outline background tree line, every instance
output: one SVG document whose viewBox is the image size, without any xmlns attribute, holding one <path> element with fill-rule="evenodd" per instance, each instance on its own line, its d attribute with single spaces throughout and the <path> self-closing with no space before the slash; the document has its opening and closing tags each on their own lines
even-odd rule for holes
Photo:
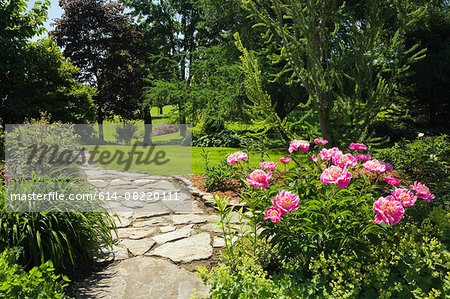
<svg viewBox="0 0 450 299">
<path fill-rule="evenodd" d="M 180 123 L 200 123 L 211 117 L 226 121 L 255 122 L 258 133 L 275 132 L 280 139 L 297 135 L 307 136 L 320 134 L 334 143 L 371 137 L 373 141 L 383 141 L 381 137 L 388 135 L 394 140 L 422 130 L 447 133 L 449 126 L 448 110 L 449 88 L 449 34 L 450 25 L 448 1 L 397 0 L 393 1 L 341 1 L 333 0 L 299 1 L 288 0 L 228 1 L 206 0 L 113 1 L 93 0 L 60 0 L 64 12 L 47 39 L 30 42 L 30 37 L 42 32 L 49 2 L 45 1 L 27 10 L 24 1 L 1 1 L 0 8 L 1 19 L 0 116 L 5 123 L 21 122 L 47 111 L 54 120 L 77 122 L 103 122 L 114 115 L 127 119 L 143 119 L 148 125 L 153 120 L 149 110 L 153 106 L 176 105 L 177 110 L 172 117 Z M 234 33 L 240 33 L 237 41 Z"/>
</svg>

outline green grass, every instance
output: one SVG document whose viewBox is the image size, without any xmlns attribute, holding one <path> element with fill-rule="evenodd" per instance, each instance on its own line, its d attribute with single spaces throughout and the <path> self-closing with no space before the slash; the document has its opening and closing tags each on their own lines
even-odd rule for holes
<svg viewBox="0 0 450 299">
<path fill-rule="evenodd" d="M 151 165 L 137 165 L 133 162 L 128 171 L 133 172 L 151 174 L 169 175 L 175 172 L 185 172 L 187 168 L 184 166 L 177 170 L 177 165 L 184 165 L 186 161 L 185 155 L 187 148 L 178 145 L 172 146 L 167 145 L 173 143 L 178 143 L 182 138 L 177 131 L 176 133 L 152 137 L 152 142 L 156 145 L 157 149 L 165 151 L 171 160 L 168 164 L 159 167 L 155 167 Z M 217 164 L 225 159 L 229 154 L 243 149 L 236 148 L 212 147 L 205 148 L 197 147 L 192 147 L 192 174 L 204 174 L 204 159 L 202 155 L 204 151 L 210 152 L 209 159 L 212 165 Z M 109 151 L 113 153 L 117 150 L 128 152 L 132 147 L 116 144 L 116 139 L 114 136 L 116 133 L 114 124 L 120 123 L 120 120 L 117 116 L 115 119 L 105 122 L 104 131 L 104 140 L 113 144 L 101 146 L 100 149 Z M 280 164 L 278 160 L 288 154 L 284 153 L 278 152 L 271 152 L 263 159 L 258 153 L 254 152 L 250 154 L 250 166 L 257 167 L 260 162 L 272 160 Z M 153 117 L 152 124 L 156 125 L 164 122 L 169 123 L 169 113 L 178 108 L 172 105 L 168 105 L 163 108 L 163 114 L 159 114 L 159 107 L 153 107 L 151 111 Z M 231 122 L 226 124 L 228 129 L 241 130 L 251 130 L 253 125 Z M 124 171 L 124 166 L 119 164 L 115 161 L 106 165 L 102 165 L 102 167 L 112 169 Z M 193 132 L 201 130 L 202 124 L 200 123 L 193 127 Z M 144 136 L 144 129 L 141 125 L 136 135 Z M 137 120 L 132 122 L 142 125 L 144 120 Z M 88 146 L 90 150 L 94 146 Z"/>
<path fill-rule="evenodd" d="M 224 160 L 228 155 L 241 149 L 234 148 L 212 147 L 205 148 L 197 147 L 192 147 L 192 152 L 190 152 L 191 147 L 183 147 L 178 145 L 172 146 L 167 146 L 164 145 L 155 147 L 155 152 L 162 149 L 166 154 L 166 158 L 170 159 L 170 162 L 164 165 L 157 166 L 153 164 L 147 165 L 143 164 L 137 165 L 134 160 L 128 170 L 130 172 L 143 173 L 151 175 L 162 175 L 185 174 L 191 173 L 196 174 L 204 174 L 204 159 L 201 155 L 205 152 L 209 152 L 209 158 L 211 165 L 217 164 Z M 118 150 L 125 152 L 125 157 L 127 157 L 126 153 L 130 151 L 132 147 L 123 145 L 105 145 L 98 148 L 102 151 L 110 151 L 112 154 Z M 272 160 L 280 164 L 279 159 L 287 154 L 273 152 L 268 154 L 264 161 Z M 250 153 L 250 166 L 257 167 L 262 160 L 260 156 L 256 153 Z M 99 166 L 120 171 L 124 171 L 124 165 L 119 165 L 116 160 L 108 164 Z M 192 156 L 192 169 L 188 162 L 191 154 Z M 92 150 L 95 146 L 88 146 L 88 150 Z M 143 149 L 145 156 L 149 149 Z"/>
</svg>

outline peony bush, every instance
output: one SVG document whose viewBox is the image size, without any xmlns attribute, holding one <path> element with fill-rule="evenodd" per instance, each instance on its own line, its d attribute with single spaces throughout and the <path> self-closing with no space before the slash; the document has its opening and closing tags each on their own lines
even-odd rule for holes
<svg viewBox="0 0 450 299">
<path fill-rule="evenodd" d="M 293 140 L 287 149 L 287 155 L 279 160 L 280 165 L 274 161 L 262 161 L 256 169 L 249 168 L 248 153 L 238 152 L 228 155 L 227 161 L 235 177 L 240 176 L 246 189 L 241 195 L 241 201 L 249 210 L 246 216 L 250 229 L 243 234 L 242 242 L 248 241 L 250 245 L 244 248 L 256 253 L 268 244 L 277 252 L 279 260 L 294 259 L 310 259 L 320 253 L 328 255 L 346 253 L 362 254 L 368 250 L 369 246 L 381 241 L 389 232 L 391 226 L 398 225 L 408 214 L 408 209 L 419 209 L 430 202 L 435 197 L 425 185 L 419 182 L 404 182 L 393 176 L 393 165 L 372 158 L 366 145 L 359 143 L 351 143 L 346 151 L 336 147 L 326 148 L 327 140 L 316 138 L 313 143 L 304 140 Z"/>
<path fill-rule="evenodd" d="M 241 152 L 230 154 L 228 158 L 228 168 L 233 178 L 239 177 L 244 187 L 240 195 L 243 206 L 237 213 L 238 224 L 226 199 L 215 196 L 214 200 L 221 219 L 217 222 L 224 235 L 226 249 L 223 253 L 225 264 L 209 272 L 205 269 L 200 269 L 200 275 L 211 287 L 211 294 L 218 298 L 228 298 L 231 291 L 234 298 L 245 298 L 253 293 L 266 292 L 268 297 L 315 298 L 319 297 L 336 298 L 373 298 L 377 297 L 440 298 L 450 289 L 450 255 L 443 244 L 447 243 L 449 228 L 449 214 L 423 182 L 404 180 L 390 163 L 375 159 L 367 146 L 360 143 L 351 143 L 347 149 L 325 148 L 328 141 L 318 138 L 313 143 L 303 140 L 293 140 L 287 149 L 286 156 L 277 161 L 262 161 L 257 168 L 250 167 L 248 154 Z M 424 219 L 416 217 L 425 209 L 437 217 Z"/>
</svg>

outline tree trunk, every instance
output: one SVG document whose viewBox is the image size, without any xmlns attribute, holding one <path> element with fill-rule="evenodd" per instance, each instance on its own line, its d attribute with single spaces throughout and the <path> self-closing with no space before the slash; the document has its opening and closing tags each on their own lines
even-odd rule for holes
<svg viewBox="0 0 450 299">
<path fill-rule="evenodd" d="M 178 123 L 182 126 L 179 126 L 180 130 L 180 136 L 186 137 L 186 118 L 183 113 L 182 109 L 181 100 L 179 102 L 179 118 L 180 122 Z"/>
<path fill-rule="evenodd" d="M 99 134 L 99 138 L 100 142 L 104 143 L 104 135 L 103 126 L 104 118 L 104 114 L 101 108 L 99 107 L 98 106 L 97 113 L 98 128 Z"/>
<path fill-rule="evenodd" d="M 144 128 L 145 130 L 144 135 L 144 139 L 143 141 L 144 145 L 152 145 L 151 133 L 152 129 L 152 123 L 151 108 L 146 107 L 145 109 L 144 107 Z"/>
<path fill-rule="evenodd" d="M 162 115 L 163 113 L 163 106 L 159 107 L 159 114 Z"/>
<path fill-rule="evenodd" d="M 328 142 L 327 147 L 330 148 L 334 145 L 334 141 L 332 135 L 331 123 L 329 117 L 328 113 L 325 106 L 319 104 L 319 109 L 318 113 L 320 126 L 320 130 L 322 135 L 322 138 L 329 141 Z"/>
</svg>

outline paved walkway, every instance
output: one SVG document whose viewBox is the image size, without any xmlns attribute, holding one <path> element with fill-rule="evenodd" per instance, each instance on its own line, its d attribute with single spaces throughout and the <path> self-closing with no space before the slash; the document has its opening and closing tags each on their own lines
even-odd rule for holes
<svg viewBox="0 0 450 299">
<path fill-rule="evenodd" d="M 105 263 L 111 261 L 103 271 L 99 272 L 80 284 L 79 294 L 78 298 L 153 298 L 189 298 L 195 289 L 200 295 L 207 295 L 207 288 L 193 272 L 196 266 L 208 266 L 213 260 L 217 261 L 217 254 L 219 249 L 224 246 L 223 239 L 219 238 L 220 232 L 212 221 L 218 217 L 208 213 L 202 202 L 194 197 L 191 203 L 187 194 L 190 188 L 188 180 L 181 178 L 155 177 L 139 174 L 118 172 L 113 170 L 107 170 L 92 166 L 86 166 L 83 171 L 90 182 L 105 192 L 133 192 L 137 187 L 143 192 L 179 191 L 188 204 L 192 206 L 192 212 L 183 212 L 178 210 L 187 208 L 184 203 L 177 203 L 160 201 L 150 208 L 132 204 L 126 202 L 119 207 L 121 212 L 117 212 L 118 239 L 112 251 L 106 253 Z"/>
</svg>

